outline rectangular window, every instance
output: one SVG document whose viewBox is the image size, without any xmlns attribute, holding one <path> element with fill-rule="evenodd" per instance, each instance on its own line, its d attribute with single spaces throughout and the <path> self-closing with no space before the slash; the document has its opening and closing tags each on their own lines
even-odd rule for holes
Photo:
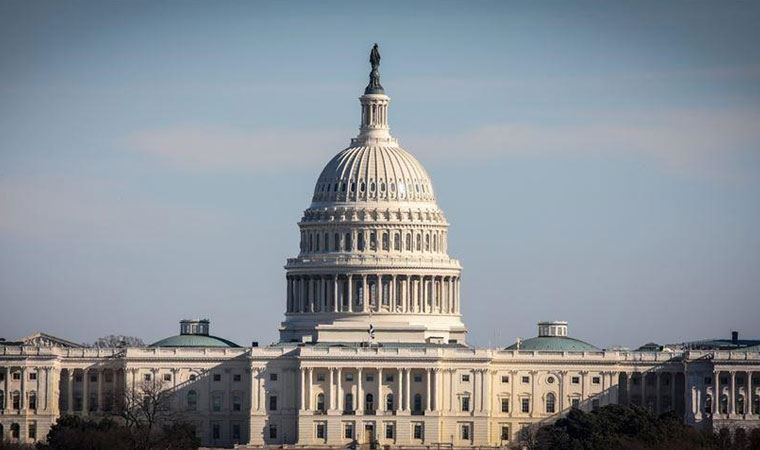
<svg viewBox="0 0 760 450">
<path fill-rule="evenodd" d="M 325 374 L 323 373 L 318 373 L 316 378 L 318 382 L 324 382 L 325 380 Z"/>
<path fill-rule="evenodd" d="M 353 429 L 353 424 L 347 422 L 344 426 L 344 438 L 347 439 L 353 439 L 354 435 Z"/>
<path fill-rule="evenodd" d="M 98 377 L 97 373 L 91 373 L 90 376 L 90 382 L 94 383 L 97 382 Z M 35 378 L 34 379 L 36 379 L 36 374 L 34 374 Z M 30 377 L 30 379 L 33 379 L 31 376 Z"/>
<path fill-rule="evenodd" d="M 505 375 L 501 376 L 501 383 L 509 383 L 509 376 Z"/>
<path fill-rule="evenodd" d="M 20 380 L 21 376 L 20 372 L 13 372 L 12 377 L 13 380 Z M 81 374 L 77 380 L 77 381 L 81 381 Z"/>
<path fill-rule="evenodd" d="M 576 398 L 575 398 L 571 400 L 571 407 L 576 409 L 579 408 L 580 400 Z"/>
<path fill-rule="evenodd" d="M 220 382 L 221 380 L 221 374 L 213 374 L 213 381 L 216 382 Z"/>
<path fill-rule="evenodd" d="M 270 373 L 269 377 L 270 381 L 277 381 L 278 379 L 278 374 L 276 373 Z"/>
<path fill-rule="evenodd" d="M 152 377 L 151 379 L 151 374 L 144 374 L 144 381 L 151 381 Z"/>
<path fill-rule="evenodd" d="M 462 424 L 461 427 L 461 439 L 464 440 L 470 440 L 470 428 L 469 424 Z"/>
<path fill-rule="evenodd" d="M 270 424 L 269 429 L 269 438 L 272 439 L 277 439 L 277 429 L 276 425 L 272 424 Z"/>
<path fill-rule="evenodd" d="M 394 439 L 394 425 L 390 423 L 387 423 L 385 427 L 385 438 L 388 439 Z"/>
<path fill-rule="evenodd" d="M 422 382 L 422 375 L 418 374 L 415 374 L 413 378 L 414 378 L 414 382 Z"/>
<path fill-rule="evenodd" d="M 109 383 L 113 382 L 113 373 L 111 372 L 106 372 L 105 375 L 105 382 Z"/>
<path fill-rule="evenodd" d="M 521 409 L 523 413 L 529 413 L 530 411 L 530 399 L 526 398 L 523 398 L 521 401 Z"/>
<path fill-rule="evenodd" d="M 501 401 L 501 412 L 506 413 L 510 412 L 509 411 L 509 399 L 505 398 L 502 398 Z"/>
<path fill-rule="evenodd" d="M 326 425 L 322 422 L 316 424 L 316 438 L 319 439 L 325 439 L 326 437 Z"/>
<path fill-rule="evenodd" d="M 241 374 L 233 374 L 233 382 L 240 382 L 242 378 Z"/>
<path fill-rule="evenodd" d="M 503 425 L 501 427 L 500 440 L 503 441 L 508 441 L 510 438 L 509 426 Z"/>
<path fill-rule="evenodd" d="M 393 382 L 394 380 L 394 376 L 392 375 L 386 375 L 385 380 L 387 382 Z"/>
<path fill-rule="evenodd" d="M 220 412 L 222 408 L 222 393 L 218 392 L 214 392 L 212 395 L 212 410 L 215 412 Z"/>
<path fill-rule="evenodd" d="M 232 410 L 237 412 L 242 410 L 242 398 L 240 394 L 238 393 L 234 393 L 233 396 L 233 406 Z"/>
<path fill-rule="evenodd" d="M 470 380 L 470 375 L 468 374 L 462 374 L 461 377 L 461 381 L 464 382 L 469 382 Z"/>
<path fill-rule="evenodd" d="M 240 434 L 241 429 L 240 424 L 234 423 L 232 425 L 232 439 L 235 440 L 239 440 L 240 438 L 241 432 Z"/>
<path fill-rule="evenodd" d="M 277 409 L 277 396 L 275 395 L 271 395 L 269 398 L 269 410 L 272 411 L 276 411 Z"/>
<path fill-rule="evenodd" d="M 220 440 L 220 424 L 218 423 L 213 423 L 212 426 L 212 439 L 218 440 L 219 438 Z"/>
<path fill-rule="evenodd" d="M 419 423 L 415 423 L 413 426 L 413 438 L 419 440 L 423 439 L 424 435 L 423 428 L 423 424 Z"/>
<path fill-rule="evenodd" d="M 705 377 L 704 380 L 704 384 L 707 385 L 711 385 L 712 383 L 712 377 Z"/>
<path fill-rule="evenodd" d="M 470 400 L 469 396 L 464 396 L 462 397 L 461 398 L 461 411 L 466 412 L 470 411 Z"/>
<path fill-rule="evenodd" d="M 347 381 L 353 381 L 354 379 L 353 373 L 347 373 L 345 379 Z"/>
<path fill-rule="evenodd" d="M 522 383 L 527 384 L 530 382 L 530 377 L 528 376 L 522 376 Z"/>
<path fill-rule="evenodd" d="M 28 435 L 29 439 L 36 440 L 37 433 L 37 429 L 36 422 L 30 422 L 28 426 Z"/>
<path fill-rule="evenodd" d="M 366 377 L 366 381 L 370 382 L 374 381 L 374 375 L 368 374 Z"/>
<path fill-rule="evenodd" d="M 33 381 L 37 379 L 37 373 L 35 372 L 30 372 L 29 375 L 29 380 L 31 380 Z M 95 376 L 96 380 L 93 381 L 97 381 L 97 376 Z"/>
<path fill-rule="evenodd" d="M 572 376 L 574 377 L 571 377 L 571 383 L 574 384 L 580 384 L 580 377 L 576 376 Z"/>
<path fill-rule="evenodd" d="M 169 373 L 165 374 L 164 373 L 163 379 L 168 382 L 171 381 L 171 374 L 167 374 Z"/>
<path fill-rule="evenodd" d="M 600 377 L 596 376 L 594 377 L 592 377 L 592 384 L 600 384 Z"/>
</svg>

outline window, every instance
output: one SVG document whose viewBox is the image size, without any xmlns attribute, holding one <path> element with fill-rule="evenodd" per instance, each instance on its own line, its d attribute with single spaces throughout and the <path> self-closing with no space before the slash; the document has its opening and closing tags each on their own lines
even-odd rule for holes
<svg viewBox="0 0 760 450">
<path fill-rule="evenodd" d="M 325 423 L 321 422 L 320 422 L 316 424 L 316 438 L 319 439 L 325 439 L 326 437 L 326 427 Z"/>
<path fill-rule="evenodd" d="M 415 394 L 414 397 L 414 411 L 417 412 L 421 412 L 422 410 L 422 398 L 421 394 Z"/>
<path fill-rule="evenodd" d="M 233 377 L 233 382 L 240 382 L 242 378 L 241 374 L 234 374 Z"/>
<path fill-rule="evenodd" d="M 111 372 L 106 372 L 105 375 L 105 382 L 109 383 L 113 382 L 113 373 Z"/>
<path fill-rule="evenodd" d="M 592 377 L 592 384 L 600 384 L 600 377 L 596 376 Z"/>
<path fill-rule="evenodd" d="M 333 250 L 334 252 L 338 252 L 340 249 L 340 244 L 339 239 L 340 241 L 340 237 L 339 233 L 334 233 L 333 240 Z"/>
<path fill-rule="evenodd" d="M 213 381 L 216 382 L 220 382 L 221 380 L 221 374 L 213 374 Z"/>
<path fill-rule="evenodd" d="M 571 379 L 571 383 L 574 384 L 580 384 L 580 377 L 576 376 L 572 376 Z"/>
<path fill-rule="evenodd" d="M 581 401 L 577 398 L 575 398 L 571 400 L 571 407 L 576 409 L 579 408 L 580 402 Z"/>
<path fill-rule="evenodd" d="M 705 377 L 704 380 L 704 384 L 707 385 L 711 385 L 712 383 L 712 377 Z"/>
<path fill-rule="evenodd" d="M 415 374 L 413 378 L 415 383 L 416 381 L 417 383 L 422 382 L 422 375 L 418 374 Z"/>
<path fill-rule="evenodd" d="M 600 404 L 599 399 L 593 399 L 592 402 L 592 410 L 596 410 L 599 409 Z"/>
<path fill-rule="evenodd" d="M 415 423 L 414 425 L 413 423 L 413 435 L 414 439 L 420 440 L 424 438 L 424 435 L 423 424 L 419 423 Z"/>
<path fill-rule="evenodd" d="M 352 381 L 354 380 L 354 376 L 353 373 L 347 373 L 345 378 L 347 382 L 348 381 Z"/>
<path fill-rule="evenodd" d="M 277 439 L 277 429 L 276 425 L 272 424 L 270 424 L 269 427 L 269 438 L 272 439 Z"/>
<path fill-rule="evenodd" d="M 31 380 L 33 381 L 37 379 L 37 373 L 35 372 L 30 372 L 29 375 L 29 380 Z M 93 377 L 96 379 L 90 381 L 97 381 L 97 375 L 93 375 Z"/>
<path fill-rule="evenodd" d="M 171 381 L 171 374 L 167 374 L 169 373 L 163 375 L 164 382 L 165 381 Z"/>
<path fill-rule="evenodd" d="M 470 400 L 469 396 L 462 396 L 461 399 L 461 411 L 466 412 L 470 411 Z"/>
<path fill-rule="evenodd" d="M 187 394 L 187 409 L 191 411 L 195 411 L 197 408 L 197 392 L 193 390 L 190 390 Z"/>
<path fill-rule="evenodd" d="M 555 413 L 555 395 L 552 393 L 548 393 L 546 397 L 546 413 L 551 414 Z"/>
<path fill-rule="evenodd" d="M 507 398 L 502 398 L 501 401 L 501 412 L 504 413 L 508 413 L 509 411 L 509 399 Z"/>
<path fill-rule="evenodd" d="M 553 384 L 555 380 L 553 376 L 549 376 L 548 378 L 547 376 L 547 383 L 549 384 Z"/>
<path fill-rule="evenodd" d="M 5 407 L 5 392 L 1 390 L 0 391 L 0 408 L 4 409 Z"/>
<path fill-rule="evenodd" d="M 217 412 L 221 411 L 222 407 L 223 399 L 223 394 L 220 392 L 215 392 L 213 393 L 212 394 L 212 411 Z"/>
<path fill-rule="evenodd" d="M 521 376 L 523 377 L 521 379 L 522 383 L 527 384 L 531 381 L 530 380 L 529 376 Z"/>
<path fill-rule="evenodd" d="M 323 373 L 318 373 L 316 378 L 318 382 L 324 382 L 325 380 L 325 374 Z"/>
<path fill-rule="evenodd" d="M 501 441 L 508 441 L 510 437 L 509 428 L 510 427 L 506 425 L 502 425 L 501 427 L 500 438 Z"/>
<path fill-rule="evenodd" d="M 18 372 L 13 372 L 12 377 L 13 380 L 20 380 L 21 376 L 20 372 L 16 371 Z M 81 381 L 81 375 L 78 375 L 77 381 Z"/>
<path fill-rule="evenodd" d="M 232 423 L 232 439 L 235 440 L 240 440 L 241 430 L 240 424 L 236 423 Z"/>
<path fill-rule="evenodd" d="M 521 411 L 524 413 L 529 413 L 530 411 L 530 399 L 528 398 L 523 398 L 521 401 Z"/>
<path fill-rule="evenodd" d="M 269 398 L 269 410 L 272 411 L 276 411 L 277 409 L 277 396 L 275 395 L 270 395 Z"/>
<path fill-rule="evenodd" d="M 387 423 L 385 427 L 385 438 L 388 439 L 394 439 L 394 424 L 390 423 Z"/>
<path fill-rule="evenodd" d="M 366 375 L 366 381 L 369 382 L 373 382 L 374 380 L 374 375 L 370 374 Z"/>
<path fill-rule="evenodd" d="M 195 374 L 191 374 L 189 377 L 190 382 L 191 381 L 195 381 L 197 377 Z"/>
<path fill-rule="evenodd" d="M 234 392 L 232 398 L 232 407 L 233 411 L 241 411 L 242 409 L 242 397 L 240 393 L 236 392 Z"/>
<path fill-rule="evenodd" d="M 392 393 L 388 393 L 386 397 L 386 411 L 393 411 L 394 409 L 394 397 Z"/>
<path fill-rule="evenodd" d="M 28 426 L 28 435 L 29 439 L 31 439 L 35 440 L 37 435 L 37 429 L 36 422 L 30 422 Z"/>
<path fill-rule="evenodd" d="M 349 393 L 348 392 L 345 396 L 345 400 L 344 405 L 345 411 L 349 412 L 354 410 L 353 401 L 353 394 Z"/>
<path fill-rule="evenodd" d="M 323 393 L 319 393 L 317 396 L 316 405 L 317 403 L 317 410 L 323 412 L 325 411 L 325 397 Z"/>
<path fill-rule="evenodd" d="M 365 399 L 365 410 L 368 411 L 373 411 L 375 410 L 374 405 L 374 398 L 373 394 L 369 393 L 367 393 Z"/>
<path fill-rule="evenodd" d="M 32 391 L 31 393 L 30 391 L 29 397 L 28 408 L 32 410 L 36 410 L 37 408 L 37 397 L 36 392 Z"/>
<path fill-rule="evenodd" d="M 470 380 L 470 375 L 468 374 L 462 374 L 461 377 L 461 381 L 464 382 L 469 382 Z"/>
<path fill-rule="evenodd" d="M 347 439 L 353 439 L 354 437 L 354 428 L 352 423 L 348 423 L 344 424 L 344 438 Z"/>
<path fill-rule="evenodd" d="M 411 251 L 412 249 L 412 239 L 411 234 L 407 234 L 406 237 L 405 248 L 407 251 Z"/>
<path fill-rule="evenodd" d="M 388 382 L 393 382 L 394 380 L 394 376 L 392 375 L 386 375 L 385 377 L 385 381 Z"/>
<path fill-rule="evenodd" d="M 371 230 L 369 240 L 370 246 L 370 250 L 373 251 L 377 250 L 377 243 L 376 232 L 372 231 Z"/>
<path fill-rule="evenodd" d="M 462 424 L 461 427 L 461 439 L 464 440 L 470 440 L 470 428 L 469 424 Z"/>
<path fill-rule="evenodd" d="M 20 394 L 18 391 L 14 391 L 12 395 L 12 409 L 15 410 L 19 410 L 20 408 Z"/>
<path fill-rule="evenodd" d="M 20 435 L 20 425 L 17 423 L 12 423 L 11 426 L 11 437 L 14 439 L 19 439 Z"/>
<path fill-rule="evenodd" d="M 151 381 L 152 377 L 151 379 L 151 374 L 144 374 L 144 381 Z"/>
<path fill-rule="evenodd" d="M 214 440 L 220 439 L 220 424 L 218 423 L 212 423 L 212 439 L 216 439 Z"/>
<path fill-rule="evenodd" d="M 269 378 L 270 381 L 277 381 L 278 379 L 278 374 L 276 373 L 270 373 Z"/>
<path fill-rule="evenodd" d="M 401 238 L 399 233 L 395 233 L 394 236 L 394 249 L 395 251 L 399 251 L 401 250 L 400 245 L 401 247 Z"/>
<path fill-rule="evenodd" d="M 509 376 L 505 375 L 501 376 L 501 383 L 509 383 Z"/>
<path fill-rule="evenodd" d="M 344 251 L 348 252 L 351 251 L 352 244 L 351 235 L 350 233 L 346 233 L 344 239 Z"/>
<path fill-rule="evenodd" d="M 390 250 L 389 236 L 387 232 L 383 232 L 382 237 L 382 248 L 385 252 L 386 251 Z"/>
<path fill-rule="evenodd" d="M 82 382 L 82 374 L 80 373 L 76 373 L 74 377 L 75 381 L 78 382 Z M 20 374 L 14 374 L 13 377 L 14 380 L 16 380 L 20 379 Z"/>
</svg>

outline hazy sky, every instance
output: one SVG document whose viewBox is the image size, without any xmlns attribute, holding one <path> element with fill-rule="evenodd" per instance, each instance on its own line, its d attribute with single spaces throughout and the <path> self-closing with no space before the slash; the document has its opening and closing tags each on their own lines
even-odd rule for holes
<svg viewBox="0 0 760 450">
<path fill-rule="evenodd" d="M 756 2 L 372 2 L 33 2 L 4 0 L 0 2 L 0 336 L 10 339 L 41 331 L 82 342 L 113 333 L 141 336 L 147 343 L 178 332 L 179 319 L 200 316 L 212 319 L 212 333 L 242 343 L 275 341 L 285 302 L 284 262 L 298 252 L 296 223 L 309 203 L 314 183 L 324 164 L 357 134 L 360 95 L 368 79 L 368 52 L 373 42 L 381 44 L 381 80 L 391 98 L 391 131 L 426 167 L 451 226 L 449 251 L 463 263 L 462 309 L 472 344 L 502 346 L 535 334 L 537 320 L 568 319 L 571 334 L 603 347 L 725 336 L 733 329 L 760 339 L 760 3 Z"/>
</svg>

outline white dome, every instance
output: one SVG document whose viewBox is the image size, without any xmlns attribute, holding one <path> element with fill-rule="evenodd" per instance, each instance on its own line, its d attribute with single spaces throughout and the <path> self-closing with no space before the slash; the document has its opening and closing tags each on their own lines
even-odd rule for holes
<svg viewBox="0 0 760 450">
<path fill-rule="evenodd" d="M 313 202 L 318 203 L 328 202 L 409 201 L 435 202 L 435 196 L 429 175 L 416 158 L 399 146 L 352 146 L 338 153 L 325 167 L 319 177 L 314 191 Z"/>
</svg>

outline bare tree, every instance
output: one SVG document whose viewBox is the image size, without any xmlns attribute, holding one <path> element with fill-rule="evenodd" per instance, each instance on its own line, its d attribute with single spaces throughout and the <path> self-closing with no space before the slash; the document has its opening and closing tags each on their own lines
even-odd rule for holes
<svg viewBox="0 0 760 450">
<path fill-rule="evenodd" d="M 164 428 L 170 426 L 181 419 L 176 412 L 172 411 L 171 404 L 173 395 L 171 389 L 160 380 L 154 377 L 149 380 L 145 380 L 135 387 L 125 390 L 121 412 L 124 423 L 133 438 L 135 449 L 144 450 L 155 448 L 163 438 L 161 433 Z"/>
<path fill-rule="evenodd" d="M 132 336 L 116 335 L 107 335 L 99 338 L 90 346 L 100 348 L 109 348 L 132 347 L 143 347 L 145 345 L 141 338 Z"/>
</svg>

